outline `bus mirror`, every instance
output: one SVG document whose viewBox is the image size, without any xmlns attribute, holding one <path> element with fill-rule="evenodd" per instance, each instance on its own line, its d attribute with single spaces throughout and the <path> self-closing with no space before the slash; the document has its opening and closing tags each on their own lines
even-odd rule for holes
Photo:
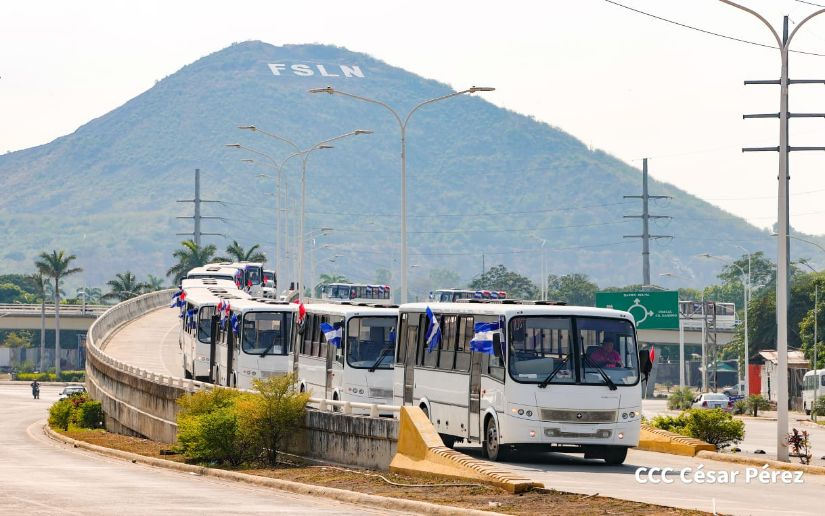
<svg viewBox="0 0 825 516">
<path fill-rule="evenodd" d="M 501 357 L 501 337 L 500 333 L 494 333 L 493 336 L 493 352 L 494 356 L 499 357 Z"/>
<path fill-rule="evenodd" d="M 639 350 L 639 364 L 641 372 L 644 377 L 644 381 L 647 381 L 649 374 L 652 369 L 652 363 L 649 354 L 649 350 Z"/>
</svg>

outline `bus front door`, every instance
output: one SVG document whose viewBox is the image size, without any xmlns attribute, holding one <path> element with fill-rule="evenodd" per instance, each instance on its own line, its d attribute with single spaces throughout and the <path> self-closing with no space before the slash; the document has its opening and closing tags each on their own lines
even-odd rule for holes
<svg viewBox="0 0 825 516">
<path fill-rule="evenodd" d="M 211 319 L 210 346 L 210 360 L 209 377 L 208 381 L 213 384 L 217 383 L 217 379 L 216 368 L 217 364 L 216 347 L 216 343 L 219 325 L 219 316 L 213 315 Z"/>
<path fill-rule="evenodd" d="M 403 405 L 412 405 L 414 392 L 414 369 L 416 361 L 416 356 L 418 340 L 418 325 L 410 324 L 413 318 L 411 315 L 403 326 L 407 332 L 406 338 L 402 339 L 399 338 L 405 347 L 403 351 L 404 363 L 403 396 Z M 406 319 L 409 314 L 402 314 Z"/>
<path fill-rule="evenodd" d="M 468 412 L 469 416 L 468 425 L 468 437 L 471 439 L 480 440 L 480 405 L 481 367 L 482 353 L 472 352 L 471 357 L 469 381 L 469 387 Z"/>
<path fill-rule="evenodd" d="M 235 378 L 234 369 L 235 365 L 233 360 L 234 356 L 235 338 L 234 332 L 232 331 L 230 322 L 225 323 L 231 327 L 227 329 L 226 336 L 227 334 L 227 356 L 226 363 L 227 361 L 226 374 L 226 387 L 235 387 Z"/>
<path fill-rule="evenodd" d="M 338 348 L 331 344 L 327 344 L 326 363 L 325 388 L 325 399 L 332 399 L 334 389 L 333 382 L 333 364 L 336 351 Z"/>
</svg>

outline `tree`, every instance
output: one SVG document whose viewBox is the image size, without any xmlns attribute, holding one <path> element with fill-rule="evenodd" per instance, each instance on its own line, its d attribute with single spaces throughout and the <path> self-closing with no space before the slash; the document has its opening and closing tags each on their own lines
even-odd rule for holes
<svg viewBox="0 0 825 516">
<path fill-rule="evenodd" d="M 13 348 L 19 348 L 30 347 L 32 343 L 32 335 L 30 331 L 20 330 L 22 331 L 12 332 L 6 335 L 3 345 L 4 347 Z"/>
<path fill-rule="evenodd" d="M 46 252 L 42 252 L 35 261 L 35 265 L 38 271 L 44 276 L 54 279 L 55 324 L 55 349 L 56 355 L 55 359 L 56 363 L 55 370 L 57 379 L 61 374 L 60 355 L 60 280 L 65 277 L 75 273 L 82 272 L 82 268 L 77 267 L 71 268 L 71 262 L 77 259 L 75 255 L 66 255 L 64 250 L 53 250 L 50 254 Z"/>
<path fill-rule="evenodd" d="M 204 246 L 200 246 L 191 240 L 181 242 L 182 247 L 176 250 L 172 253 L 173 257 L 179 261 L 167 271 L 166 275 L 173 278 L 173 284 L 178 285 L 181 280 L 191 269 L 203 266 L 212 261 L 217 250 L 216 246 L 212 244 Z"/>
<path fill-rule="evenodd" d="M 121 302 L 137 296 L 145 289 L 145 284 L 138 282 L 135 275 L 129 271 L 116 274 L 115 278 L 106 283 L 111 287 L 111 291 L 104 295 L 102 299 L 111 300 L 113 299 Z"/>
<path fill-rule="evenodd" d="M 260 245 L 256 244 L 246 250 L 234 239 L 231 245 L 227 246 L 226 251 L 228 258 L 216 258 L 220 261 L 243 262 L 266 262 L 266 258 L 265 254 L 259 251 Z"/>
<path fill-rule="evenodd" d="M 564 275 L 560 277 L 552 274 L 548 276 L 547 280 L 548 292 L 548 299 L 562 301 L 566 302 L 568 305 L 581 306 L 595 306 L 595 295 L 598 290 L 598 285 L 590 280 L 586 274 L 575 273 L 574 274 Z"/>
<path fill-rule="evenodd" d="M 26 304 L 31 301 L 31 297 L 22 289 L 18 286 L 12 283 L 0 283 L 0 303 L 9 304 L 17 302 Z"/>
<path fill-rule="evenodd" d="M 817 363 L 813 367 L 817 369 L 825 367 L 825 345 L 823 345 L 825 328 L 825 272 L 820 272 L 812 275 L 813 277 L 812 283 L 816 286 L 818 285 L 818 310 L 815 310 L 814 303 L 816 296 L 809 297 L 810 307 L 800 323 L 800 336 L 803 343 L 802 348 L 807 359 L 813 362 L 814 354 L 814 334 L 816 333 L 818 343 L 817 346 Z"/>
<path fill-rule="evenodd" d="M 483 274 L 475 279 L 469 284 L 468 288 L 475 289 L 503 290 L 507 292 L 507 297 L 515 299 L 535 299 L 539 289 L 533 282 L 526 277 L 514 272 L 508 271 L 505 265 L 501 264 L 491 268 Z"/>
<path fill-rule="evenodd" d="M 321 274 L 319 278 L 319 284 L 323 285 L 333 283 L 352 283 L 346 276 L 337 274 Z"/>
<path fill-rule="evenodd" d="M 159 277 L 149 274 L 146 282 L 144 282 L 144 288 L 145 292 L 153 292 L 161 290 L 164 288 L 163 279 Z"/>
<path fill-rule="evenodd" d="M 40 350 L 39 371 L 45 371 L 45 312 L 46 290 L 47 279 L 42 273 L 38 272 L 33 274 L 29 277 L 32 284 L 34 286 L 36 299 L 40 300 L 41 306 L 41 318 L 40 341 Z"/>
<path fill-rule="evenodd" d="M 86 304 L 99 304 L 103 296 L 101 289 L 96 287 L 82 287 L 77 289 L 77 296 L 82 298 Z"/>
</svg>

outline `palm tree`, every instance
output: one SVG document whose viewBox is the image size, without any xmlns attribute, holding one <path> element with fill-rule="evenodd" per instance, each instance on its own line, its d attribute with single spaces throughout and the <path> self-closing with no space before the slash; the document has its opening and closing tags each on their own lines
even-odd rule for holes
<svg viewBox="0 0 825 516">
<path fill-rule="evenodd" d="M 114 299 L 121 302 L 137 296 L 146 288 L 146 284 L 138 282 L 134 274 L 127 270 L 125 273 L 117 273 L 114 279 L 108 281 L 107 284 L 111 287 L 111 291 L 102 297 L 107 300 Z"/>
<path fill-rule="evenodd" d="M 82 287 L 77 289 L 77 297 L 83 297 L 84 304 L 99 304 L 101 300 L 102 296 L 102 292 L 100 288 L 94 287 Z"/>
<path fill-rule="evenodd" d="M 219 258 L 220 261 L 254 262 L 265 262 L 266 258 L 265 254 L 259 251 L 260 245 L 256 244 L 251 247 L 247 251 L 234 239 L 231 245 L 227 246 L 226 251 L 228 258 Z"/>
<path fill-rule="evenodd" d="M 40 341 L 40 353 L 39 368 L 40 372 L 45 371 L 45 313 L 46 291 L 47 278 L 45 278 L 41 272 L 31 274 L 30 279 L 34 286 L 35 290 L 35 298 L 40 300 L 41 306 L 41 318 Z"/>
<path fill-rule="evenodd" d="M 212 244 L 205 246 L 198 246 L 193 240 L 187 240 L 182 242 L 182 248 L 178 249 L 173 252 L 173 257 L 177 259 L 178 263 L 169 269 L 166 274 L 169 277 L 173 277 L 173 284 L 177 285 L 186 274 L 193 268 L 202 266 L 212 261 L 217 250 L 216 246 Z"/>
<path fill-rule="evenodd" d="M 64 250 L 54 250 L 50 253 L 42 252 L 35 261 L 35 265 L 39 273 L 45 277 L 54 278 L 55 321 L 55 351 L 56 355 L 55 360 L 55 370 L 57 378 L 60 378 L 60 318 L 60 282 L 61 278 L 83 271 L 80 267 L 71 268 L 70 266 L 72 261 L 76 260 L 76 255 L 66 255 Z"/>
<path fill-rule="evenodd" d="M 148 293 L 158 291 L 163 289 L 164 287 L 162 278 L 149 274 L 146 282 L 144 282 L 144 291 Z"/>
<path fill-rule="evenodd" d="M 321 274 L 319 278 L 320 284 L 341 283 L 351 283 L 349 279 L 345 275 L 331 274 Z"/>
</svg>

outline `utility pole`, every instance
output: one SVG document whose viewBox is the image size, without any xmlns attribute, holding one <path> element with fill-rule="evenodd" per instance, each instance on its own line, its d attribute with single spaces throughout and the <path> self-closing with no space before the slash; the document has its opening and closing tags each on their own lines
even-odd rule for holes
<svg viewBox="0 0 825 516">
<path fill-rule="evenodd" d="M 781 37 L 769 22 L 762 16 L 753 10 L 729 0 L 719 0 L 725 3 L 755 16 L 770 30 L 775 39 L 780 55 L 780 79 L 768 80 L 745 81 L 746 84 L 780 85 L 779 113 L 743 115 L 743 118 L 775 118 L 779 120 L 779 146 L 772 147 L 743 148 L 743 152 L 764 151 L 779 152 L 778 193 L 778 208 L 777 231 L 778 235 L 776 292 L 777 348 L 778 369 L 776 390 L 777 394 L 777 461 L 789 462 L 788 442 L 786 438 L 788 431 L 788 322 L 789 288 L 789 152 L 797 151 L 825 150 L 825 147 L 790 147 L 789 142 L 789 117 L 825 117 L 823 113 L 789 113 L 789 85 L 825 83 L 825 80 L 789 80 L 789 46 L 795 34 L 804 24 L 817 15 L 825 13 L 825 9 L 820 9 L 809 15 L 796 25 L 793 31 L 789 32 L 788 16 L 783 17 L 783 28 Z"/>
<path fill-rule="evenodd" d="M 211 200 L 204 200 L 200 198 L 200 170 L 195 168 L 195 194 L 194 199 L 180 200 L 175 201 L 180 203 L 187 202 L 192 202 L 194 205 L 194 216 L 178 216 L 177 219 L 194 219 L 194 231 L 190 233 L 176 233 L 176 235 L 191 235 L 196 245 L 200 248 L 201 244 L 202 236 L 225 236 L 220 233 L 203 233 L 201 230 L 201 219 L 216 219 L 226 221 L 222 217 L 212 216 L 201 216 L 201 203 L 218 203 L 221 201 Z"/>
<path fill-rule="evenodd" d="M 649 199 L 670 199 L 670 196 L 653 195 L 649 195 L 648 190 L 648 173 L 647 158 L 643 158 L 643 187 L 641 196 L 625 195 L 624 198 L 637 198 L 642 199 L 642 204 L 643 210 L 641 215 L 625 215 L 624 218 L 642 218 L 642 235 L 625 235 L 624 238 L 641 238 L 643 245 L 642 251 L 643 271 L 643 276 L 642 285 L 651 285 L 649 255 L 650 255 L 649 244 L 649 239 L 674 238 L 668 235 L 651 235 L 649 231 L 649 219 L 657 219 L 672 218 L 667 216 L 649 214 Z"/>
</svg>

